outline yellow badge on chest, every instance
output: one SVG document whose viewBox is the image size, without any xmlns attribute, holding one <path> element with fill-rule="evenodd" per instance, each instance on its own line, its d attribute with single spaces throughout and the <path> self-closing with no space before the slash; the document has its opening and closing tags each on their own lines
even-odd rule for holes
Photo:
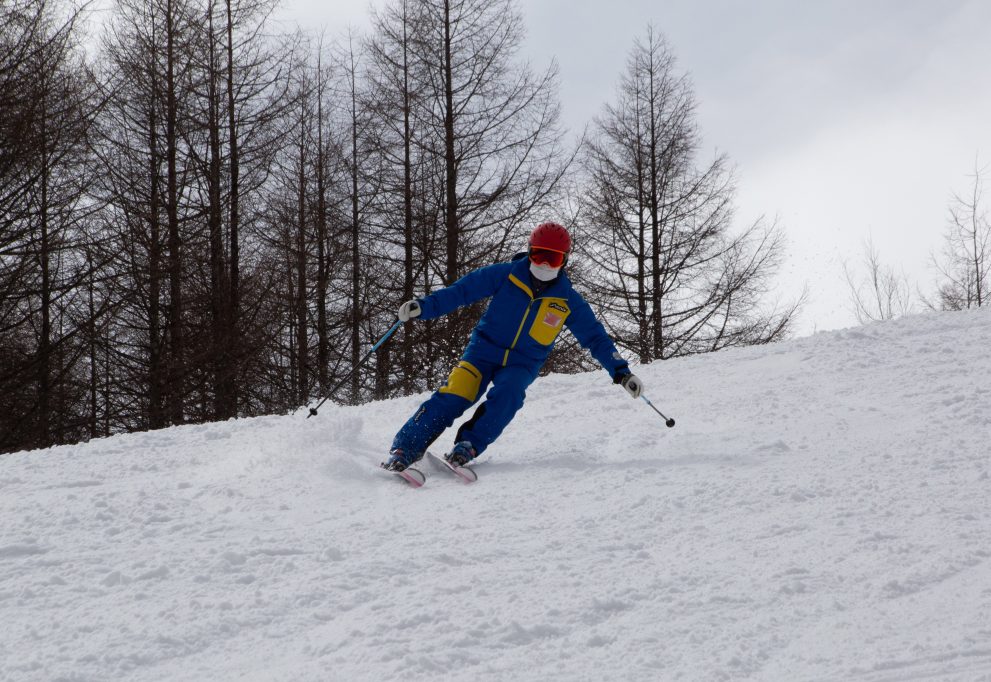
<svg viewBox="0 0 991 682">
<path fill-rule="evenodd" d="M 570 312 L 566 299 L 560 298 L 546 298 L 541 300 L 536 316 L 529 330 L 529 335 L 535 340 L 543 345 L 551 345 L 560 332 Z"/>
</svg>

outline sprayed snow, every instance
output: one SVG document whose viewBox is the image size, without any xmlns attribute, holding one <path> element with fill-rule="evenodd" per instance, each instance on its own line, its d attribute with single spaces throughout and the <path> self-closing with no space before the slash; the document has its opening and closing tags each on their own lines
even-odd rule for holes
<svg viewBox="0 0 991 682">
<path fill-rule="evenodd" d="M 426 465 L 427 486 L 416 491 L 375 468 L 392 436 L 423 396 L 352 407 L 325 406 L 319 418 L 271 417 L 121 436 L 80 445 L 0 457 L 0 679 L 7 680 L 720 680 L 991 680 L 991 408 L 991 315 L 984 311 L 926 316 L 639 368 L 653 402 L 679 421 L 671 431 L 641 401 L 632 401 L 602 373 L 539 379 L 523 412 L 477 466 L 481 481 L 469 487 Z"/>
</svg>

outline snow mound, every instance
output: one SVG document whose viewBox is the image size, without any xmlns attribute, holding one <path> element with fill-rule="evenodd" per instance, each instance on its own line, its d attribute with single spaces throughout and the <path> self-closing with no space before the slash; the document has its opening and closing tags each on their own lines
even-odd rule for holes
<svg viewBox="0 0 991 682">
<path fill-rule="evenodd" d="M 170 429 L 0 457 L 0 680 L 735 680 L 991 680 L 991 408 L 991 310 L 931 315 L 637 368 L 652 401 L 679 424 L 671 430 L 642 401 L 632 401 L 601 372 L 539 379 L 519 417 L 476 466 L 481 480 L 470 487 L 424 464 L 428 485 L 416 491 L 376 468 L 395 431 L 424 396 L 351 407 L 325 406 L 316 420 L 301 414 Z"/>
</svg>

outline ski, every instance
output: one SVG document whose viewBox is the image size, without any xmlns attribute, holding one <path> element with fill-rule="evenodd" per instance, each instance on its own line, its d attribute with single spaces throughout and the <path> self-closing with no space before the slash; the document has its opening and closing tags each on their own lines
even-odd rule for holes
<svg viewBox="0 0 991 682">
<path fill-rule="evenodd" d="M 395 471 L 388 469 L 380 465 L 383 470 L 400 478 L 413 488 L 419 488 L 425 484 L 426 478 L 424 474 L 419 470 L 412 467 L 408 467 L 401 471 Z"/>
<path fill-rule="evenodd" d="M 426 455 L 434 464 L 450 472 L 467 484 L 477 481 L 477 474 L 468 465 L 459 467 L 451 464 L 444 459 L 428 451 Z"/>
</svg>

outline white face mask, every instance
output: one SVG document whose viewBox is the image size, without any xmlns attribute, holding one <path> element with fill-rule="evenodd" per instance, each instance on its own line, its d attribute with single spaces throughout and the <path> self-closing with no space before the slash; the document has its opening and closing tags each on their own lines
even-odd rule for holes
<svg viewBox="0 0 991 682">
<path fill-rule="evenodd" d="M 536 264 L 531 261 L 529 268 L 532 275 L 537 279 L 541 281 L 550 281 L 556 278 L 561 268 L 555 268 L 545 264 Z"/>
</svg>

